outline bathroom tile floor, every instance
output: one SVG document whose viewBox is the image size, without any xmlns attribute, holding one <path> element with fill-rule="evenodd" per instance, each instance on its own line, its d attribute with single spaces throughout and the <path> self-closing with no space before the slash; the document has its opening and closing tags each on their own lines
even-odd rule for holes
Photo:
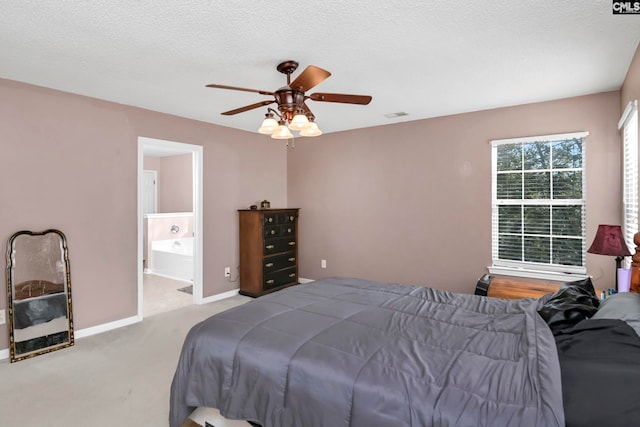
<svg viewBox="0 0 640 427">
<path fill-rule="evenodd" d="M 187 282 L 175 280 L 151 274 L 143 274 L 143 316 L 145 317 L 156 314 L 173 310 L 193 304 L 193 295 L 186 293 L 177 290 L 190 284 Z"/>
</svg>

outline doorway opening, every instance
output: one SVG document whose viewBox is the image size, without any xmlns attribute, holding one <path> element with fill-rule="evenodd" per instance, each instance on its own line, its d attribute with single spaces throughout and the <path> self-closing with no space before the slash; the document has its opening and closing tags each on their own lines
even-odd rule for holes
<svg viewBox="0 0 640 427">
<path fill-rule="evenodd" d="M 152 266 L 147 262 L 152 255 L 146 225 L 149 218 L 169 221 L 170 225 L 162 228 L 162 233 L 169 233 L 170 239 L 158 240 L 157 258 L 169 256 L 177 271 L 184 271 L 184 268 L 193 269 L 184 274 L 191 276 L 191 285 L 184 281 L 177 284 L 182 284 L 181 291 L 187 293 L 191 290 L 191 304 L 201 304 L 203 300 L 202 271 L 203 260 L 202 227 L 202 209 L 203 155 L 202 146 L 143 137 L 138 137 L 138 164 L 137 169 L 138 207 L 137 211 L 138 271 L 137 285 L 138 295 L 137 317 L 141 320 L 145 317 L 145 282 L 149 285 L 145 271 L 149 272 Z M 191 164 L 191 187 L 190 211 L 177 214 L 147 213 L 157 209 L 158 204 L 157 200 L 158 180 L 145 170 L 145 157 L 187 157 Z M 165 274 L 160 273 L 151 279 L 157 283 L 174 279 L 173 273 Z M 189 261 L 185 261 L 185 253 L 190 256 Z M 177 239 L 172 239 L 174 232 Z M 162 310 L 162 303 L 158 309 Z M 184 276 L 183 280 L 189 280 Z"/>
</svg>

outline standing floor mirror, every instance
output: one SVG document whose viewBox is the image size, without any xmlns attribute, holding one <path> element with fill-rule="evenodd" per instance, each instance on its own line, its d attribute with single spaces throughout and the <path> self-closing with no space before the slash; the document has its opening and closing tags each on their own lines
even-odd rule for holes
<svg viewBox="0 0 640 427">
<path fill-rule="evenodd" d="M 20 231 L 12 235 L 8 241 L 6 257 L 7 299 L 11 362 L 17 361 L 70 346 L 74 344 L 70 273 L 66 238 L 60 230 L 51 229 L 42 232 Z"/>
</svg>

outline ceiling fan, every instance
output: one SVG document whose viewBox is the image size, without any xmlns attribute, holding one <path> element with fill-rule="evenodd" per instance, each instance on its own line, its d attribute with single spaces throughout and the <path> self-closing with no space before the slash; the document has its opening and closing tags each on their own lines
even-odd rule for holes
<svg viewBox="0 0 640 427">
<path fill-rule="evenodd" d="M 286 139 L 294 137 L 288 129 L 299 130 L 301 136 L 317 136 L 322 133 L 315 122 L 315 117 L 306 104 L 307 99 L 315 101 L 367 105 L 372 100 L 371 96 L 361 95 L 330 93 L 323 93 L 317 92 L 306 96 L 305 92 L 316 86 L 330 76 L 330 72 L 316 66 L 310 65 L 291 82 L 291 74 L 297 69 L 299 64 L 295 61 L 289 60 L 279 64 L 276 69 L 287 76 L 287 84 L 273 92 L 269 91 L 215 84 L 209 84 L 205 87 L 252 92 L 274 97 L 270 100 L 265 100 L 221 113 L 223 115 L 233 115 L 276 103 L 278 111 L 268 107 L 265 119 L 258 132 L 265 134 L 270 134 L 273 139 Z M 273 116 L 279 117 L 277 122 Z"/>
</svg>

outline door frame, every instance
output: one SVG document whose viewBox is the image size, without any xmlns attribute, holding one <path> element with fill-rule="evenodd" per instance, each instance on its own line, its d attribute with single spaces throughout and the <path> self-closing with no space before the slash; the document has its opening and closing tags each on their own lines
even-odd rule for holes
<svg viewBox="0 0 640 427">
<path fill-rule="evenodd" d="M 145 150 L 159 151 L 169 155 L 192 154 L 193 198 L 194 244 L 194 251 L 193 304 L 203 304 L 203 146 L 144 137 L 138 137 L 137 194 L 137 226 L 138 260 L 137 264 L 138 286 L 138 293 L 137 316 L 139 320 L 143 319 L 143 224 L 143 212 L 142 199 Z"/>
</svg>

